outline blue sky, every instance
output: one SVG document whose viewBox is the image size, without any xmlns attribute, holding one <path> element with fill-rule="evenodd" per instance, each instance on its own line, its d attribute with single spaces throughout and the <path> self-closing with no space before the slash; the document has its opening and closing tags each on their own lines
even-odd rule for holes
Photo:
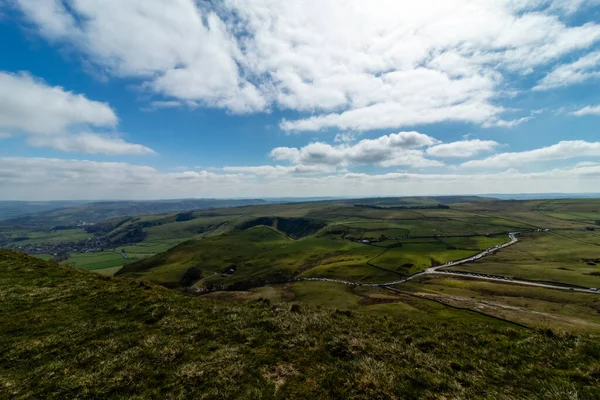
<svg viewBox="0 0 600 400">
<path fill-rule="evenodd" d="M 211 3 L 188 0 L 0 0 L 0 161 L 0 199 L 27 200 L 66 199 L 135 199 L 200 197 L 353 196 L 562 192 L 596 192 L 600 181 L 600 0 L 425 0 L 418 2 L 342 0 L 317 1 L 233 0 Z"/>
</svg>

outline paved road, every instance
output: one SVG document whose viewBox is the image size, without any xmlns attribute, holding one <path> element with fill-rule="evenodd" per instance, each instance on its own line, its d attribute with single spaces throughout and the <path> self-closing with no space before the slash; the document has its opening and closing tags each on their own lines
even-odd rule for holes
<svg viewBox="0 0 600 400">
<path fill-rule="evenodd" d="M 508 277 L 466 272 L 454 271 L 443 271 L 445 269 L 481 259 L 482 258 L 514 244 L 518 242 L 518 232 L 513 232 L 509 234 L 510 241 L 503 244 L 489 248 L 469 258 L 454 261 L 438 266 L 429 268 L 423 272 L 415 274 L 401 280 L 390 282 L 371 284 L 360 283 L 335 279 L 325 278 L 302 278 L 297 280 L 304 281 L 321 281 L 344 284 L 353 286 L 372 287 L 384 287 L 391 286 L 407 282 L 421 276 L 434 274 L 460 276 L 464 277 L 466 276 L 472 278 L 514 284 L 554 289 L 589 293 L 600 294 L 599 290 L 592 290 L 592 288 L 571 287 L 564 285 L 541 283 L 515 279 Z"/>
</svg>

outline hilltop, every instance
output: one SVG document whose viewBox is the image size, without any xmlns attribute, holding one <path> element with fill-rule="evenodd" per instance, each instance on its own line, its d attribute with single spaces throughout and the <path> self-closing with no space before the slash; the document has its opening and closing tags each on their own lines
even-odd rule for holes
<svg viewBox="0 0 600 400">
<path fill-rule="evenodd" d="M 366 314 L 357 311 L 257 300 L 244 303 L 219 302 L 201 297 L 190 297 L 166 288 L 128 279 L 107 277 L 50 263 L 9 251 L 0 251 L 0 349 L 0 397 L 16 399 L 35 398 L 197 398 L 201 399 L 248 398 L 413 398 L 428 399 L 451 398 L 538 398 L 542 399 L 581 398 L 600 398 L 600 349 L 598 337 L 532 330 L 492 319 L 470 319 L 438 320 Z"/>
</svg>

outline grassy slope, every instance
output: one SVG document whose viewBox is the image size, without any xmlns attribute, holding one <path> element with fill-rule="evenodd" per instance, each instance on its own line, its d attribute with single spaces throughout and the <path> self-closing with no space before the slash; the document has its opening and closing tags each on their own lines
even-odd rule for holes
<svg viewBox="0 0 600 400">
<path fill-rule="evenodd" d="M 369 282 L 387 281 L 418 272 L 433 265 L 469 256 L 489 245 L 494 245 L 506 241 L 506 236 L 470 238 L 451 238 L 442 236 L 491 234 L 526 228 L 527 224 L 496 216 L 488 216 L 462 210 L 425 209 L 409 210 L 364 209 L 342 202 L 325 202 L 248 207 L 197 214 L 197 219 L 184 223 L 174 223 L 163 216 L 165 224 L 148 229 L 148 242 L 159 238 L 153 230 L 161 229 L 165 238 L 171 232 L 192 232 L 191 227 L 198 226 L 207 218 L 213 219 L 212 224 L 230 218 L 219 230 L 226 235 L 208 238 L 192 243 L 186 243 L 168 252 L 124 268 L 120 273 L 151 280 L 151 281 L 174 286 L 189 267 L 198 266 L 207 278 L 205 283 L 225 285 L 270 274 L 276 270 L 289 275 L 295 273 L 302 277 L 327 277 Z M 268 241 L 261 246 L 249 238 L 256 230 L 228 233 L 227 230 L 266 215 L 274 216 L 268 218 L 302 218 L 329 222 L 317 235 L 293 242 L 288 240 Z M 396 239 L 372 246 L 358 245 L 342 238 L 378 238 L 383 236 Z M 242 265 L 238 273 L 224 280 L 210 275 L 221 272 L 231 264 Z M 440 239 L 424 239 L 417 243 L 399 237 L 440 235 Z M 134 248 L 127 248 L 128 255 L 144 254 L 145 241 Z M 469 206 L 457 204 L 452 207 L 464 208 Z M 394 247 L 400 240 L 403 247 Z M 179 230 L 187 225 L 187 230 Z"/>
<path fill-rule="evenodd" d="M 447 304 L 466 309 L 474 310 L 529 326 L 569 331 L 575 331 L 600 332 L 600 297 L 593 294 L 566 292 L 559 290 L 553 290 L 473 279 L 468 279 L 443 276 L 426 276 L 404 285 L 397 285 L 398 289 L 410 292 L 423 298 L 435 300 Z"/>
<path fill-rule="evenodd" d="M 301 273 L 306 277 L 327 277 L 377 282 L 392 280 L 397 276 L 411 274 L 438 263 L 467 256 L 480 249 L 504 241 L 506 236 L 466 238 L 447 237 L 455 235 L 491 234 L 539 227 L 557 229 L 554 233 L 562 237 L 561 248 L 567 243 L 579 248 L 584 240 L 593 244 L 587 253 L 595 251 L 600 242 L 600 232 L 586 233 L 583 228 L 599 219 L 600 201 L 596 200 L 492 201 L 463 203 L 453 203 L 450 209 L 414 209 L 410 210 L 368 209 L 354 207 L 358 200 L 285 204 L 196 211 L 192 220 L 178 222 L 176 213 L 135 217 L 116 228 L 110 235 L 116 237 L 138 226 L 147 235 L 143 241 L 132 246 L 122 247 L 131 259 L 143 259 L 165 251 L 189 239 L 200 239 L 229 233 L 249 221 L 265 218 L 282 221 L 291 218 L 325 221 L 329 224 L 314 237 L 304 238 L 296 244 L 286 243 L 283 249 L 276 248 L 264 253 L 256 260 L 244 253 L 241 243 L 227 243 L 228 239 L 209 243 L 218 247 L 205 252 L 202 244 L 197 246 L 204 254 L 195 258 L 209 275 L 222 271 L 228 265 L 214 261 L 236 258 L 231 263 L 253 264 L 255 270 L 261 268 L 268 274 L 277 269 L 288 273 L 321 258 L 327 259 Z M 192 265 L 192 260 L 186 259 L 187 264 L 174 262 L 152 271 L 142 272 L 151 280 L 172 285 L 179 281 L 185 270 Z M 393 247 L 399 240 L 404 245 L 400 248 L 392 248 L 384 254 L 376 254 L 375 249 L 354 245 L 341 238 L 372 239 L 383 236 L 396 239 L 386 241 L 384 245 Z M 429 198 L 407 198 L 403 199 L 372 199 L 368 201 L 374 204 L 437 204 L 440 200 Z M 80 232 L 76 230 L 57 233 L 31 232 L 26 234 L 37 240 L 62 240 Z M 214 278 L 207 280 L 216 284 L 236 282 L 243 278 L 243 273 L 223 280 Z M 520 267 L 525 275 L 534 276 L 544 272 L 523 263 Z M 437 235 L 438 239 L 424 239 L 418 244 L 399 237 Z M 564 271 L 554 269 L 555 274 L 547 276 L 547 280 L 561 279 Z M 93 268 L 118 265 L 118 258 L 111 263 L 94 265 Z M 592 275 L 581 275 L 575 279 L 581 283 Z M 299 255 L 290 261 L 290 252 Z M 234 252 L 228 251 L 233 244 Z M 445 201 L 462 200 L 458 198 Z"/>
<path fill-rule="evenodd" d="M 452 398 L 541 399 L 600 398 L 600 345 L 595 337 L 568 335 L 551 336 L 524 329 L 480 322 L 435 322 L 409 318 L 378 317 L 357 312 L 347 313 L 324 308 L 257 301 L 249 303 L 218 303 L 208 299 L 188 297 L 161 287 L 150 286 L 134 281 L 103 277 L 10 252 L 0 253 L 0 350 L 0 397 L 16 399 L 35 398 L 187 398 L 210 399 L 235 398 L 418 398 L 429 399 Z"/>
<path fill-rule="evenodd" d="M 162 254 L 125 266 L 118 274 L 145 279 L 170 286 L 177 285 L 186 270 L 193 266 L 200 268 L 206 278 L 202 283 L 228 287 L 236 283 L 277 277 L 290 279 L 294 276 L 301 278 L 315 277 L 343 279 L 364 282 L 383 282 L 397 280 L 402 277 L 448 261 L 467 257 L 481 250 L 483 244 L 504 242 L 508 238 L 462 238 L 453 242 L 466 250 L 451 249 L 444 243 L 433 239 L 407 240 L 399 247 L 386 248 L 396 242 L 368 245 L 352 242 L 336 236 L 318 235 L 294 241 L 269 227 L 257 226 L 243 231 L 235 231 L 222 235 L 184 243 Z M 231 265 L 237 265 L 237 273 L 225 278 L 218 275 Z"/>
<path fill-rule="evenodd" d="M 600 287 L 600 246 L 587 243 L 587 236 L 593 236 L 593 234 L 580 236 L 585 242 L 569 240 L 555 234 L 542 232 L 522 235 L 520 242 L 495 254 L 475 262 L 459 266 L 453 269 L 498 275 L 531 280 L 558 282 L 586 287 Z"/>
</svg>

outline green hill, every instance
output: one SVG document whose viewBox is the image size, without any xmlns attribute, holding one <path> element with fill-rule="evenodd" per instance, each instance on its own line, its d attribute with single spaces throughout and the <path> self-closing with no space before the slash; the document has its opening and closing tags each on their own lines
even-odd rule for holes
<svg viewBox="0 0 600 400">
<path fill-rule="evenodd" d="M 541 399 L 600 398 L 600 347 L 597 337 L 555 334 L 530 330 L 492 320 L 457 320 L 441 322 L 426 321 L 405 316 L 396 318 L 262 300 L 245 303 L 221 303 L 201 297 L 190 297 L 165 288 L 127 279 L 102 277 L 91 273 L 49 263 L 13 252 L 0 251 L 0 399 L 54 398 L 142 398 L 255 399 L 406 398 L 433 399 L 450 398 Z"/>
<path fill-rule="evenodd" d="M 385 248 L 368 246 L 347 240 L 334 235 L 312 236 L 297 240 L 293 240 L 271 227 L 260 225 L 240 231 L 233 231 L 221 235 L 183 243 L 163 253 L 124 266 L 118 274 L 162 284 L 168 287 L 177 287 L 188 269 L 194 267 L 201 271 L 204 279 L 197 285 L 205 287 L 241 290 L 252 287 L 262 286 L 266 283 L 288 282 L 295 278 L 301 278 L 318 276 L 369 282 L 379 282 L 396 280 L 405 275 L 406 271 L 398 271 L 369 265 L 369 261 L 381 255 Z M 447 252 L 446 248 L 442 246 L 442 251 Z"/>
<path fill-rule="evenodd" d="M 328 224 L 326 222 L 312 219 L 302 218 L 260 217 L 245 222 L 239 225 L 237 229 L 244 230 L 256 226 L 270 226 L 291 237 L 296 239 L 312 235 L 316 233 Z"/>
</svg>

